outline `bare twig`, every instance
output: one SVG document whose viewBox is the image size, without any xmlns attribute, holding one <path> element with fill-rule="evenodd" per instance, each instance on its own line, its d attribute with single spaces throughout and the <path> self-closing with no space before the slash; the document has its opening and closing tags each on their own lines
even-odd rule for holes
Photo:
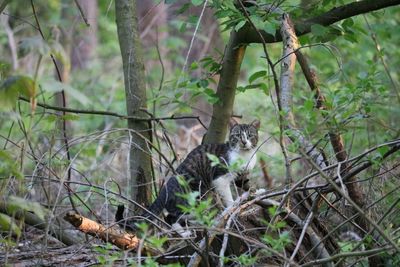
<svg viewBox="0 0 400 267">
<path fill-rule="evenodd" d="M 63 110 L 63 119 L 62 117 L 63 127 L 62 131 L 63 133 L 63 139 L 65 147 L 68 162 L 70 163 L 71 159 L 67 134 L 65 115 L 65 113 Z M 34 0 L 31 0 L 31 5 L 36 24 L 37 24 L 37 28 L 43 40 L 46 40 L 40 25 L 33 1 Z M 61 73 L 58 66 L 54 56 L 53 54 L 50 54 L 53 63 L 56 70 L 57 76 L 60 82 L 63 82 L 62 79 Z M 67 193 L 68 191 L 69 200 L 74 211 L 78 212 L 76 208 L 71 195 L 71 192 L 68 188 Z M 66 100 L 64 88 L 61 92 L 62 98 L 63 108 L 65 108 L 66 104 Z M 72 176 L 71 169 L 69 166 L 67 170 L 67 176 L 68 174 L 67 180 L 70 181 Z"/>
<path fill-rule="evenodd" d="M 85 15 L 83 10 L 78 0 L 74 0 L 75 3 L 78 8 L 82 18 L 84 21 L 87 27 L 90 27 L 90 25 L 86 16 Z"/>
<path fill-rule="evenodd" d="M 361 251 L 351 252 L 345 252 L 337 254 L 331 257 L 312 261 L 306 263 L 300 266 L 304 267 L 320 265 L 321 264 L 331 262 L 339 259 L 351 257 L 358 257 L 375 255 L 380 253 L 387 252 L 388 252 L 393 249 L 391 246 L 384 246 L 384 247 Z"/>
<path fill-rule="evenodd" d="M 306 227 L 308 228 L 304 228 L 312 244 L 312 245 L 316 245 L 318 248 L 318 256 L 323 257 L 329 257 L 330 255 L 327 250 L 325 246 L 321 241 L 319 237 L 316 232 L 311 228 L 313 227 Z M 300 226 L 304 225 L 302 220 L 295 214 L 294 213 L 289 211 L 285 208 L 281 210 L 286 214 L 286 218 L 298 225 Z M 278 208 L 282 206 L 281 203 L 275 201 L 270 199 L 263 199 L 255 203 L 265 208 L 268 208 L 272 206 L 278 207 Z M 286 261 L 286 264 L 291 264 L 294 262 L 290 259 Z"/>
<path fill-rule="evenodd" d="M 5 0 L 1 3 L 0 8 L 0 15 L 6 7 L 11 1 L 12 0 Z"/>
<path fill-rule="evenodd" d="M 39 106 L 43 108 L 48 109 L 59 111 L 62 111 L 66 113 L 84 114 L 88 114 L 104 116 L 109 116 L 116 117 L 122 119 L 128 119 L 140 121 L 152 121 L 173 120 L 194 119 L 198 121 L 206 130 L 207 128 L 202 121 L 201 121 L 199 116 L 179 116 L 175 115 L 163 117 L 145 118 L 124 115 L 113 112 L 104 111 L 90 110 L 73 109 L 69 108 L 61 107 L 54 106 L 42 103 L 37 103 L 37 106 Z M 29 102 L 29 100 L 23 97 L 19 97 L 19 99 L 25 102 Z"/>
<path fill-rule="evenodd" d="M 18 69 L 19 65 L 18 59 L 17 48 L 16 42 L 14 37 L 14 33 L 10 26 L 9 21 L 9 17 L 1 14 L 2 10 L 1 9 L 3 7 L 0 7 L 0 14 L 1 21 L 4 27 L 8 38 L 8 42 L 11 54 L 12 63 L 12 67 L 14 71 Z M 10 1 L 4 1 L 2 5 L 6 4 Z"/>
<path fill-rule="evenodd" d="M 377 56 L 380 60 L 389 79 L 393 89 L 397 97 L 399 102 L 400 102 L 400 92 L 398 86 L 397 86 L 395 81 L 390 72 L 389 67 L 382 53 L 382 50 L 375 33 L 372 28 L 368 20 L 366 15 L 362 15 L 370 32 L 371 39 L 372 39 L 375 45 L 375 49 L 377 50 Z"/>
<path fill-rule="evenodd" d="M 223 226 L 230 217 L 251 206 L 258 202 L 266 196 L 261 195 L 257 196 L 252 200 L 248 201 L 249 196 L 250 196 L 248 192 L 246 192 L 236 200 L 232 206 L 224 210 L 221 214 L 217 219 L 215 219 L 214 223 L 210 230 L 215 229 L 219 229 L 218 231 L 214 231 L 208 238 L 208 243 L 212 242 L 217 234 L 221 232 L 226 232 Z M 299 266 L 280 253 L 271 248 L 267 246 L 261 247 L 266 250 L 287 262 L 288 262 L 294 266 Z M 201 262 L 201 257 L 198 253 L 194 253 L 191 258 L 190 262 L 187 266 L 193 267 L 197 267 Z M 204 251 L 206 244 L 203 238 L 199 245 L 201 251 Z M 237 235 L 238 237 L 243 238 L 242 236 Z M 234 235 L 233 232 L 229 234 Z"/>
<path fill-rule="evenodd" d="M 316 206 L 317 208 L 318 201 L 314 199 L 313 206 L 306 219 L 305 220 L 302 231 L 299 238 L 298 239 L 295 249 L 293 251 L 291 257 L 290 255 L 290 260 L 294 260 L 295 257 L 302 243 L 306 233 L 309 226 L 314 217 Z"/>
<path fill-rule="evenodd" d="M 346 195 L 334 181 L 324 173 L 318 165 L 301 149 L 300 148 L 300 152 L 305 158 L 320 174 L 332 187 L 336 192 L 337 192 L 351 204 L 364 219 L 368 221 L 379 233 L 398 253 L 400 253 L 400 249 L 397 245 L 381 228 L 377 223 L 368 216 L 366 214 L 350 197 Z"/>
</svg>

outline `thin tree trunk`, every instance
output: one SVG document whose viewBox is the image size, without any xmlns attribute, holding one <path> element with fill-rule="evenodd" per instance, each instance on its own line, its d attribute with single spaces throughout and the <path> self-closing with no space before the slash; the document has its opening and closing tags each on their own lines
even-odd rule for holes
<svg viewBox="0 0 400 267">
<path fill-rule="evenodd" d="M 208 131 L 204 139 L 204 143 L 224 143 L 227 132 L 227 126 L 232 113 L 234 102 L 238 78 L 239 78 L 241 64 L 246 50 L 246 46 L 240 44 L 237 40 L 237 32 L 232 31 L 229 42 L 226 49 L 223 62 L 220 79 L 217 90 L 217 94 L 219 101 L 213 105 L 213 112 L 212 117 Z"/>
<path fill-rule="evenodd" d="M 138 23 L 135 0 L 116 0 L 115 4 L 118 35 L 123 63 L 126 98 L 127 112 L 127 116 L 144 117 L 145 113 L 141 110 L 146 108 L 146 93 L 144 75 L 144 68 L 142 56 L 142 52 L 139 38 Z M 131 199 L 141 204 L 147 204 L 150 199 L 151 193 L 151 187 L 149 185 L 152 179 L 151 174 L 151 158 L 148 143 L 151 138 L 151 131 L 147 122 L 129 119 L 128 124 L 131 138 L 130 157 L 129 163 L 130 165 L 130 177 Z"/>
</svg>

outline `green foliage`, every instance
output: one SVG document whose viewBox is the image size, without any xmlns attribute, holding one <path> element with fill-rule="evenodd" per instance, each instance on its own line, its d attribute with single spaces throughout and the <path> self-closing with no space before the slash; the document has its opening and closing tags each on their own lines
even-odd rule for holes
<svg viewBox="0 0 400 267">
<path fill-rule="evenodd" d="M 248 84 L 245 86 L 238 86 L 237 89 L 240 92 L 245 92 L 250 89 L 259 89 L 267 95 L 269 94 L 268 84 L 267 83 L 269 76 L 267 75 L 267 71 L 263 70 L 259 71 L 257 71 L 250 75 L 248 79 Z M 253 82 L 258 81 L 260 82 L 255 83 Z"/>
<path fill-rule="evenodd" d="M 37 86 L 35 81 L 31 78 L 27 76 L 11 76 L 2 82 L 0 86 L 0 111 L 10 111 L 15 107 L 17 100 L 20 95 L 32 100 L 35 96 L 37 90 Z"/>
<path fill-rule="evenodd" d="M 239 256 L 224 257 L 224 263 L 234 262 L 235 263 L 240 265 L 238 266 L 253 266 L 255 265 L 257 261 L 257 257 L 256 256 L 252 256 L 246 253 L 247 254 L 242 254 Z"/>
<path fill-rule="evenodd" d="M 191 3 L 196 6 L 197 6 L 201 5 L 204 1 L 205 0 L 191 0 Z"/>
<path fill-rule="evenodd" d="M 207 227 L 211 227 L 213 225 L 215 217 L 218 212 L 218 209 L 213 208 L 212 203 L 212 199 L 208 198 L 204 200 L 199 200 L 199 194 L 197 191 L 193 191 L 185 194 L 180 194 L 178 195 L 187 201 L 187 205 L 177 205 L 181 210 L 186 213 L 194 216 L 196 222 Z"/>
<path fill-rule="evenodd" d="M 91 100 L 80 90 L 76 89 L 72 86 L 71 85 L 60 82 L 54 79 L 44 79 L 40 81 L 41 87 L 44 91 L 51 93 L 61 92 L 63 90 L 67 95 L 80 103 L 81 105 L 86 106 L 90 104 Z"/>
<path fill-rule="evenodd" d="M 157 260 L 148 257 L 148 258 L 145 259 L 144 263 L 140 265 L 141 266 L 148 267 L 156 267 L 160 266 L 173 267 L 178 267 L 182 266 L 181 264 L 177 263 L 162 265 L 157 262 L 155 261 Z M 139 266 L 139 265 L 135 262 L 134 263 L 133 261 L 131 266 Z"/>
<path fill-rule="evenodd" d="M 10 153 L 5 150 L 0 150 L 0 177 L 5 178 L 7 178 L 11 176 L 15 176 L 17 178 L 22 179 L 24 175 L 20 172 L 19 167 L 20 167 L 18 161 L 14 161 L 16 160 L 10 155 Z M 3 190 L 3 186 L 2 185 L 1 190 L 2 191 Z"/>
<path fill-rule="evenodd" d="M 220 159 L 216 156 L 212 154 L 208 153 L 207 152 L 207 156 L 210 161 L 211 161 L 211 165 L 212 167 L 216 166 L 221 165 Z"/>
<path fill-rule="evenodd" d="M 186 205 L 177 205 L 183 212 L 191 215 L 195 218 L 197 223 L 205 226 L 210 227 L 214 224 L 214 219 L 218 211 L 218 210 L 213 207 L 211 198 L 204 199 L 200 199 L 199 191 L 190 191 L 188 182 L 183 177 L 177 176 L 178 181 L 180 185 L 184 188 L 187 193 L 176 193 L 177 196 L 183 198 L 187 202 Z"/>
<path fill-rule="evenodd" d="M 37 108 L 35 114 L 25 102 L 17 102 L 19 96 L 50 105 L 54 105 L 55 96 L 62 90 L 66 92 L 68 108 L 102 110 L 125 114 L 126 109 L 123 74 L 116 29 L 114 5 L 106 1 L 99 1 L 97 47 L 93 48 L 96 55 L 84 69 L 71 69 L 69 85 L 55 80 L 54 66 L 49 55 L 53 54 L 59 64 L 67 69 L 71 66 L 68 45 L 63 38 L 58 39 L 54 34 L 59 29 L 73 32 L 72 51 L 85 43 L 78 39 L 87 29 L 74 5 L 63 1 L 34 1 L 46 40 L 25 21 L 33 22 L 30 1 L 12 1 L 6 13 L 16 41 L 19 69 L 12 70 L 9 39 L 5 31 L 0 31 L 0 53 L 4 56 L 0 62 L 0 133 L 2 137 L 0 155 L 1 193 L 25 196 L 11 200 L 14 211 L 30 211 L 45 219 L 46 214 L 35 199 L 50 206 L 68 203 L 60 182 L 68 176 L 65 171 L 71 163 L 74 180 L 86 185 L 70 185 L 80 197 L 72 196 L 77 204 L 82 199 L 94 210 L 103 212 L 105 189 L 126 194 L 131 186 L 126 184 L 127 150 L 130 144 L 125 121 L 110 116 L 62 114 L 50 109 Z M 400 59 L 398 46 L 400 42 L 399 21 L 399 6 L 346 19 L 329 26 L 311 25 L 311 33 L 300 37 L 301 44 L 310 47 L 300 49 L 307 57 L 319 80 L 319 86 L 326 99 L 326 110 L 317 110 L 314 93 L 310 91 L 300 68 L 296 66 L 293 91 L 293 110 L 298 131 L 327 152 L 329 161 L 334 162 L 335 158 L 327 134 L 332 131 L 341 133 L 350 157 L 378 144 L 398 138 L 400 121 L 398 69 Z M 204 0 L 179 1 L 167 0 L 169 11 L 165 25 L 155 25 L 146 23 L 152 12 L 139 19 L 142 28 L 147 31 L 142 36 L 146 73 L 148 109 L 155 117 L 192 113 L 199 102 L 204 100 L 209 104 L 223 104 L 215 92 L 224 54 L 223 45 L 217 48 L 218 42 L 225 44 L 231 30 L 246 30 L 249 25 L 247 19 L 233 1 L 212 0 L 207 3 L 220 22 L 221 40 L 210 42 L 208 32 L 203 30 L 208 23 L 201 23 L 184 72 L 182 68 L 193 32 L 200 16 L 191 8 L 201 9 Z M 277 187 L 282 183 L 285 171 L 282 155 L 279 149 L 279 122 L 273 83 L 262 47 L 257 44 L 248 46 L 242 66 L 233 114 L 243 115 L 243 121 L 256 117 L 261 118 L 263 127 L 259 140 L 270 140 L 260 148 L 260 154 L 267 159 L 269 169 Z M 399 160 L 399 154 L 383 159 L 389 147 L 384 145 L 362 160 L 371 160 L 374 167 L 359 176 L 359 180 L 368 180 L 369 199 L 398 188 L 397 169 L 391 170 Z M 348 1 L 337 0 L 309 1 L 287 0 L 280 7 L 296 22 L 317 16 Z M 193 215 L 200 225 L 208 227 L 213 224 L 216 213 L 210 199 L 200 200 L 196 192 L 182 195 L 190 204 L 182 210 Z M 273 225 L 265 224 L 271 230 L 261 238 L 269 247 L 281 251 L 292 241 L 286 222 L 279 220 Z M 252 23 L 259 29 L 273 35 L 279 30 L 279 15 L 253 7 L 245 7 Z M 178 126 L 171 120 L 162 125 L 157 122 L 151 124 L 155 134 L 154 145 L 160 140 L 160 150 L 168 157 L 172 149 L 163 142 L 166 135 L 173 136 Z M 104 255 L 98 258 L 100 265 L 112 265 L 125 256 L 114 251 L 111 245 L 95 249 Z M 400 223 L 398 202 L 393 211 L 383 222 L 388 232 L 392 232 Z M 61 120 L 66 119 L 72 163 L 66 160 L 60 125 Z M 165 238 L 152 237 L 147 225 L 138 225 L 147 240 L 160 249 L 165 246 Z M 398 196 L 388 194 L 371 216 L 380 215 L 397 201 Z M 256 264 L 256 257 L 245 254 L 236 257 L 225 258 L 226 262 L 244 265 Z M 272 61 L 276 62 L 281 58 L 282 48 L 280 43 L 266 45 Z M 300 161 L 292 161 L 294 177 L 299 178 L 306 170 Z M 296 158 L 300 143 L 295 141 L 287 145 L 290 159 Z M 121 185 L 121 192 L 114 184 L 98 190 L 91 185 L 104 186 L 106 179 L 113 179 Z M 387 265 L 398 266 L 398 256 L 386 254 Z M 216 156 L 208 155 L 213 166 L 227 167 Z M 154 174 L 158 178 L 165 174 L 162 161 Z M 243 163 L 239 161 L 229 166 L 229 172 L 237 171 Z M 142 265 L 158 266 L 154 259 L 147 258 Z M 77 18 L 62 18 L 61 9 L 67 7 L 67 13 Z M 354 244 L 343 243 L 342 251 L 352 249 Z M 256 1 L 260 6 L 269 5 L 271 0 Z M 127 262 L 136 267 L 135 258 L 127 258 Z M 383 170 L 388 171 L 377 178 L 370 178 Z M 297 136 L 289 130 L 284 132 L 284 136 Z M 165 78 L 161 80 L 162 62 L 164 66 Z M 86 207 L 78 206 L 79 211 L 88 212 Z M 270 215 L 277 214 L 276 208 L 271 208 Z M 206 108 L 207 117 L 211 117 L 211 109 Z M 370 237 L 365 244 L 373 244 L 374 240 Z M 253 176 L 261 176 L 258 167 Z M 60 192 L 60 199 L 56 199 L 54 192 Z M 275 68 L 279 76 L 280 67 L 278 63 Z M 9 225 L 9 217 L 3 220 Z M 186 152 L 178 151 L 180 157 Z"/>
<path fill-rule="evenodd" d="M 261 237 L 261 240 L 268 245 L 274 250 L 280 252 L 282 252 L 285 248 L 288 245 L 292 242 L 290 234 L 288 231 L 283 231 L 281 234 L 280 232 L 278 238 L 275 238 L 271 236 L 266 234 Z"/>
<path fill-rule="evenodd" d="M 216 11 L 215 13 L 216 17 L 222 21 L 221 26 L 224 26 L 223 31 L 233 29 L 237 31 L 244 27 L 248 22 L 246 17 L 241 10 L 242 9 L 238 3 L 236 7 L 233 1 L 216 1 L 214 0 L 211 5 Z M 279 28 L 280 23 L 279 23 L 277 14 L 267 12 L 264 10 L 259 9 L 255 6 L 246 7 L 246 11 L 252 23 L 257 29 L 262 30 L 270 34 L 275 36 L 276 32 Z"/>
<path fill-rule="evenodd" d="M 2 232 L 8 234 L 19 236 L 21 235 L 21 230 L 11 217 L 8 216 L 8 215 L 1 213 L 0 214 L 0 232 Z"/>
<path fill-rule="evenodd" d="M 108 243 L 103 246 L 97 246 L 93 247 L 93 250 L 102 255 L 97 255 L 97 259 L 100 265 L 103 266 L 113 266 L 115 261 L 116 261 L 122 258 L 123 252 L 121 251 L 112 251 L 113 245 L 109 243 Z"/>
<path fill-rule="evenodd" d="M 269 231 L 262 235 L 261 239 L 263 242 L 274 250 L 280 252 L 284 250 L 286 246 L 292 243 L 291 235 L 289 231 L 284 229 L 287 225 L 284 220 L 277 220 L 274 224 L 270 224 L 267 220 L 262 220 L 264 224 L 268 227 Z M 268 212 L 271 218 L 277 215 L 279 211 L 277 206 L 272 206 L 268 208 Z M 270 251 L 264 251 L 265 254 L 270 255 Z"/>
<path fill-rule="evenodd" d="M 31 212 L 38 216 L 41 220 L 45 220 L 46 212 L 46 210 L 37 202 L 35 202 L 15 196 L 11 196 L 7 199 L 8 204 L 7 208 L 9 213 L 20 212 L 22 211 Z"/>
<path fill-rule="evenodd" d="M 234 161 L 229 163 L 229 165 L 226 164 L 226 162 L 221 162 L 219 158 L 216 156 L 212 154 L 207 153 L 207 156 L 208 158 L 211 162 L 211 166 L 219 166 L 219 167 L 227 169 L 230 173 L 240 172 L 242 169 L 243 171 L 243 167 L 246 162 L 243 161 L 243 159 L 239 158 Z"/>
<path fill-rule="evenodd" d="M 26 37 L 21 40 L 19 47 L 19 54 L 24 57 L 30 53 L 37 54 L 43 56 L 49 56 L 51 55 L 61 63 L 62 63 L 64 68 L 70 69 L 70 61 L 68 56 L 62 45 L 56 40 L 51 40 L 50 42 L 46 42 L 40 35 L 38 35 L 31 37 Z"/>
</svg>

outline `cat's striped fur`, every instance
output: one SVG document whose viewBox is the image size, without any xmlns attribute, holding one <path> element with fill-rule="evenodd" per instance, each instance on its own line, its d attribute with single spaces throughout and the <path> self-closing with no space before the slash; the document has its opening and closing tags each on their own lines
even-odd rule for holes
<svg viewBox="0 0 400 267">
<path fill-rule="evenodd" d="M 200 191 L 200 196 L 213 188 L 218 194 L 226 206 L 232 205 L 233 200 L 230 185 L 238 176 L 238 173 L 230 173 L 226 167 L 239 159 L 244 163 L 240 167 L 240 172 L 246 173 L 253 168 L 256 161 L 255 152 L 258 139 L 258 131 L 260 123 L 257 119 L 250 124 L 232 124 L 231 127 L 228 142 L 223 144 L 207 144 L 201 145 L 190 152 L 182 163 L 176 168 L 176 173 L 181 177 L 186 180 L 191 191 Z M 187 190 L 183 187 L 179 182 L 176 176 L 172 176 L 162 188 L 157 199 L 150 206 L 140 217 L 149 218 L 160 215 L 163 210 L 167 210 L 166 222 L 170 224 L 176 223 L 182 214 L 181 209 L 177 206 L 186 204 L 185 200 L 179 196 Z M 135 228 L 135 220 L 124 220 L 123 215 L 124 207 L 119 205 L 116 215 L 116 219 L 120 225 L 132 230 Z M 216 156 L 220 159 L 221 165 L 212 166 L 211 161 L 206 154 L 212 154 Z"/>
</svg>

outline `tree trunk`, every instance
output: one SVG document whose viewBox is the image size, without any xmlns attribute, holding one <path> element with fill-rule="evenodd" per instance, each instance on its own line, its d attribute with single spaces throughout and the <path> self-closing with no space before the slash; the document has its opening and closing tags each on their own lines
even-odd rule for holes
<svg viewBox="0 0 400 267">
<path fill-rule="evenodd" d="M 146 116 L 142 110 L 146 108 L 146 95 L 144 69 L 142 54 L 139 37 L 138 22 L 136 12 L 136 0 L 116 0 L 115 4 L 117 29 L 123 64 L 127 111 L 128 116 L 142 117 Z M 151 130 L 148 123 L 144 121 L 129 119 L 128 126 L 131 138 L 130 143 L 130 177 L 131 199 L 141 204 L 147 204 L 150 199 L 151 193 L 151 187 L 146 185 L 151 184 L 151 157 L 148 143 L 151 138 Z"/>
<path fill-rule="evenodd" d="M 212 117 L 208 131 L 204 139 L 204 143 L 224 143 L 227 132 L 227 126 L 232 113 L 236 90 L 237 82 L 239 77 L 241 64 L 245 53 L 246 46 L 240 44 L 237 40 L 237 32 L 232 31 L 229 42 L 227 46 L 223 61 L 220 79 L 217 90 L 217 94 L 219 101 L 213 105 L 213 112 Z"/>
</svg>

